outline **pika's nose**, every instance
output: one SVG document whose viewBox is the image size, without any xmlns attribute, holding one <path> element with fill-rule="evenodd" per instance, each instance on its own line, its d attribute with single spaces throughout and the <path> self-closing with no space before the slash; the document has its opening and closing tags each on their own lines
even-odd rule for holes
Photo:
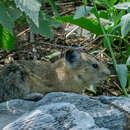
<svg viewBox="0 0 130 130">
<path fill-rule="evenodd" d="M 104 76 L 109 76 L 110 74 L 110 70 L 106 68 L 105 69 L 101 71 L 101 75 Z"/>
</svg>

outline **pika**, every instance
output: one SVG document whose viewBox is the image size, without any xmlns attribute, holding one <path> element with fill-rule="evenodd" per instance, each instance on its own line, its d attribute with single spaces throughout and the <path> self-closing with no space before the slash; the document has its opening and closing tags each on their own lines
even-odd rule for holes
<svg viewBox="0 0 130 130">
<path fill-rule="evenodd" d="M 104 80 L 110 73 L 109 69 L 103 64 L 97 61 L 94 57 L 83 52 L 78 51 L 80 50 L 68 49 L 65 53 L 64 57 L 53 63 L 38 61 L 17 61 L 16 63 L 12 63 L 8 65 L 4 68 L 0 74 L 0 102 L 16 98 L 23 98 L 30 94 L 35 93 L 42 93 L 44 96 L 46 93 L 53 92 L 69 92 L 82 93 L 82 91 L 86 85 Z"/>
</svg>

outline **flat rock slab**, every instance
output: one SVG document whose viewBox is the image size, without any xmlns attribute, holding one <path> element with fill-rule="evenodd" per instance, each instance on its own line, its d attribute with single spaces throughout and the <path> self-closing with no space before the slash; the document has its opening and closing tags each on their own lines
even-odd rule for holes
<svg viewBox="0 0 130 130">
<path fill-rule="evenodd" d="M 101 96 L 99 99 L 102 103 L 111 105 L 112 106 L 118 109 L 119 109 L 119 110 L 124 112 L 126 117 L 126 124 L 124 129 L 129 130 L 130 130 L 130 98 L 120 97 L 113 97 L 115 96 L 111 97 L 105 96 Z"/>
<path fill-rule="evenodd" d="M 27 114 L 27 113 L 21 117 L 13 123 L 6 126 L 3 130 L 25 130 L 23 129 L 30 130 L 100 130 L 100 128 L 96 126 L 94 120 L 89 114 L 78 110 L 74 105 L 67 103 L 52 103 L 54 104 L 46 105 L 39 107 L 35 110 Z M 105 129 L 101 128 L 103 129 L 101 130 L 107 130 Z"/>
<path fill-rule="evenodd" d="M 118 97 L 112 97 L 102 96 L 98 98 L 85 96 L 83 95 L 72 93 L 56 92 L 52 92 L 54 93 L 50 93 L 45 96 L 40 100 L 36 102 L 20 100 L 20 99 L 13 100 L 5 102 L 0 104 L 0 129 L 7 130 L 110 130 L 130 130 L 129 124 L 130 120 L 129 116 L 130 106 L 130 101 L 128 98 Z"/>
<path fill-rule="evenodd" d="M 21 100 L 19 99 L 13 99 L 15 100 L 11 100 L 3 103 L 0 103 L 0 130 L 2 130 L 3 127 L 19 118 L 20 116 L 27 112 L 31 111 L 36 105 L 36 103 L 34 102 Z"/>
<path fill-rule="evenodd" d="M 120 97 L 116 97 L 112 96 L 114 97 L 102 96 L 98 99 L 103 103 L 105 104 L 109 104 L 110 106 L 110 104 L 114 106 L 123 111 L 128 112 L 126 113 L 130 114 L 130 98 Z"/>
<path fill-rule="evenodd" d="M 81 94 L 69 93 L 65 93 L 61 92 L 57 93 L 58 92 L 55 92 L 48 94 L 36 104 L 39 106 L 41 105 L 45 105 L 53 103 L 59 103 L 64 102 L 74 104 L 77 108 L 78 110 L 86 112 L 90 114 L 94 119 L 96 124 L 100 127 L 108 128 L 112 130 L 123 130 L 123 126 L 124 128 L 126 117 L 125 119 L 125 114 L 117 109 L 106 104 L 101 103 L 101 101 L 96 98 L 91 98 L 87 96 L 79 95 Z"/>
</svg>

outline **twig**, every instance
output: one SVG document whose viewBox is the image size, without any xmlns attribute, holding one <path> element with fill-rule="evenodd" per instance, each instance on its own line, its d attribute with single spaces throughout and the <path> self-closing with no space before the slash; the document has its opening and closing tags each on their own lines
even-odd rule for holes
<svg viewBox="0 0 130 130">
<path fill-rule="evenodd" d="M 111 78 L 119 77 L 117 75 L 110 75 L 110 79 Z"/>
<path fill-rule="evenodd" d="M 66 36 L 66 39 L 68 37 L 75 31 L 80 27 L 78 26 L 74 27 Z"/>
<path fill-rule="evenodd" d="M 118 95 L 114 93 L 110 90 L 107 88 L 106 89 L 106 84 L 105 87 L 99 86 L 103 89 L 104 89 L 114 96 L 118 96 Z"/>
<path fill-rule="evenodd" d="M 75 3 L 73 2 L 62 3 L 58 3 L 57 1 L 57 5 L 60 6 L 73 5 Z"/>
<path fill-rule="evenodd" d="M 60 16 L 62 16 L 71 12 L 75 10 L 75 8 L 73 8 L 64 12 L 60 13 Z M 54 18 L 54 17 L 55 16 L 51 17 Z"/>
<path fill-rule="evenodd" d="M 121 92 L 123 92 L 120 86 L 114 81 L 113 82 L 117 87 L 120 91 Z"/>
<path fill-rule="evenodd" d="M 30 29 L 31 28 L 27 28 L 27 29 L 23 31 L 16 35 L 16 37 L 19 37 L 24 34 L 24 33 L 29 31 Z"/>
</svg>

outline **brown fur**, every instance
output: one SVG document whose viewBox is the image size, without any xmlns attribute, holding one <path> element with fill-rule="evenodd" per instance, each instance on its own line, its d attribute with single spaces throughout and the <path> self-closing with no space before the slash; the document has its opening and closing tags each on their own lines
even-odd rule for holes
<svg viewBox="0 0 130 130">
<path fill-rule="evenodd" d="M 74 67 L 70 64 L 66 62 L 67 61 L 63 58 L 52 64 L 51 63 L 47 63 L 40 61 L 19 61 L 12 65 L 18 66 L 19 70 L 19 71 L 13 73 L 15 74 L 19 72 L 22 73 L 22 78 L 23 78 L 21 82 L 25 84 L 21 86 L 19 85 L 15 86 L 7 86 L 5 85 L 4 87 L 0 86 L 1 94 L 1 92 L 6 93 L 4 91 L 6 87 L 6 91 L 10 91 L 10 88 L 14 87 L 18 87 L 17 92 L 13 90 L 15 93 L 10 96 L 6 95 L 7 94 L 3 95 L 3 100 L 6 100 L 12 98 L 24 97 L 28 94 L 35 93 L 35 92 L 45 94 L 51 92 L 56 92 L 60 91 L 67 92 L 72 92 L 81 93 L 84 87 L 89 84 L 97 82 L 106 78 L 110 73 L 108 69 L 103 64 L 99 62 L 93 57 L 84 53 L 80 53 L 80 57 L 77 62 L 75 67 Z M 97 64 L 98 66 L 97 68 L 93 68 L 92 64 Z M 15 77 L 12 82 L 13 85 L 13 81 L 15 85 Z M 0 99 L 2 97 L 0 93 Z"/>
</svg>

